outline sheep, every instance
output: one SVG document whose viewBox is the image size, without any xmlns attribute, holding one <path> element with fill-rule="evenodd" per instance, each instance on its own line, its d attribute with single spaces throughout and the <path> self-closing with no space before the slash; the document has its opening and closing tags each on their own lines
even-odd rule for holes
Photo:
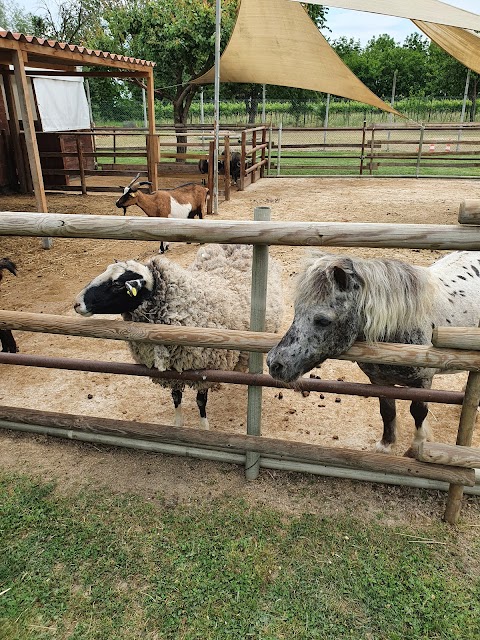
<svg viewBox="0 0 480 640">
<path fill-rule="evenodd" d="M 244 245 L 224 245 L 208 244 L 199 248 L 194 262 L 185 269 L 163 256 L 156 256 L 143 263 L 132 260 L 111 264 L 79 293 L 74 304 L 75 311 L 84 317 L 99 314 L 121 314 L 124 320 L 178 326 L 191 326 L 245 330 L 249 330 L 252 256 L 252 247 Z M 248 367 L 248 353 L 230 350 L 184 346 L 155 345 L 146 343 L 129 342 L 130 349 L 136 362 L 161 371 L 170 370 L 178 371 L 207 369 L 246 371 Z M 200 414 L 200 428 L 209 429 L 206 411 L 208 389 L 220 386 L 210 382 L 193 382 L 152 378 L 153 382 L 170 389 L 175 409 L 175 426 L 184 426 L 181 404 L 185 384 L 197 390 L 197 403 Z M 280 263 L 270 258 L 266 320 L 266 331 L 278 332 L 283 312 L 283 301 Z"/>
<path fill-rule="evenodd" d="M 137 182 L 139 174 L 125 187 L 119 187 L 124 190 L 122 195 L 116 202 L 116 206 L 123 209 L 126 215 L 126 208 L 132 205 L 137 205 L 150 217 L 193 219 L 197 216 L 202 219 L 205 212 L 208 189 L 201 185 L 193 183 L 187 183 L 173 189 L 160 190 L 147 194 L 139 190 L 139 186 L 152 184 L 147 181 Z M 164 253 L 168 248 L 168 242 L 161 241 L 159 253 Z"/>
<path fill-rule="evenodd" d="M 236 183 L 240 177 L 241 167 L 241 154 L 238 152 L 231 152 L 230 157 L 230 176 L 233 182 Z M 207 174 L 208 172 L 209 161 L 206 159 L 200 159 L 198 165 L 199 172 L 203 174 Z M 221 158 L 218 162 L 218 169 L 220 174 L 223 175 L 225 174 L 225 151 L 223 151 Z"/>
<path fill-rule="evenodd" d="M 10 330 L 4 329 L 6 330 L 0 330 L 0 340 L 2 347 L 2 352 L 14 353 L 18 352 L 18 348 L 15 340 Z M 6 269 L 16 276 L 17 275 L 16 266 L 10 259 L 6 258 L 2 258 L 0 261 L 0 282 L 3 277 L 3 269 Z"/>
</svg>

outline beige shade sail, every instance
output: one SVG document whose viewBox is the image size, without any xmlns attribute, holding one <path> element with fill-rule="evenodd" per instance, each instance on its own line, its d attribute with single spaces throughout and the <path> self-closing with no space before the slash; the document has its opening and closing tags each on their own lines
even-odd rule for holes
<svg viewBox="0 0 480 640">
<path fill-rule="evenodd" d="M 414 24 L 434 42 L 443 49 L 467 67 L 480 74 L 480 38 L 475 33 L 459 28 L 413 20 Z"/>
<path fill-rule="evenodd" d="M 241 0 L 236 23 L 230 40 L 220 59 L 220 82 L 229 82 L 266 84 L 292 87 L 328 93 L 358 101 L 398 115 L 398 112 L 368 89 L 342 61 L 319 31 L 302 6 L 286 0 Z M 215 72 L 213 68 L 192 82 L 198 84 L 214 83 Z"/>
<path fill-rule="evenodd" d="M 480 15 L 461 9 L 437 0 L 308 0 L 308 4 L 318 4 L 331 7 L 349 9 L 423 21 L 475 30 L 480 30 Z M 294 0 L 298 2 L 306 0 Z"/>
</svg>

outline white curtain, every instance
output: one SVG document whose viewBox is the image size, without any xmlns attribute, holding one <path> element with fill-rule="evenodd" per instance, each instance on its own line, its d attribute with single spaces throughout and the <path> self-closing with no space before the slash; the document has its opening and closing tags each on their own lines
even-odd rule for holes
<svg viewBox="0 0 480 640">
<path fill-rule="evenodd" d="M 88 129 L 90 125 L 89 109 L 82 78 L 63 78 L 33 77 L 34 89 L 43 131 L 47 132 L 84 129 Z"/>
</svg>

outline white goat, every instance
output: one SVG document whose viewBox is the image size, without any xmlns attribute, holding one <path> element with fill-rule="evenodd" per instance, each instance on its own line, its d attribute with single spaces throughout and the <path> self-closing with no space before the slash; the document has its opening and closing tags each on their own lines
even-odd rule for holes
<svg viewBox="0 0 480 640">
<path fill-rule="evenodd" d="M 83 289 L 76 299 L 74 306 L 76 312 L 84 316 L 96 314 L 121 314 L 125 320 L 179 326 L 190 326 L 249 330 L 252 256 L 252 247 L 244 245 L 223 245 L 209 244 L 200 248 L 194 261 L 187 269 L 161 256 L 152 257 L 146 264 L 131 260 L 112 264 Z M 198 347 L 157 345 L 132 341 L 129 346 L 136 361 L 151 368 L 180 371 L 210 369 L 247 371 L 248 353 L 230 350 Z M 182 393 L 186 385 L 197 389 L 197 403 L 200 413 L 200 428 L 209 429 L 206 414 L 208 388 L 218 388 L 218 384 L 207 382 L 191 382 L 151 378 L 154 382 L 171 389 L 175 410 L 175 426 L 183 426 L 183 419 L 181 409 Z M 270 258 L 269 268 L 266 322 L 266 331 L 277 332 L 281 324 L 283 305 L 280 263 Z"/>
<path fill-rule="evenodd" d="M 127 187 L 121 187 L 124 193 L 116 202 L 116 207 L 123 208 L 125 216 L 127 206 L 137 205 L 150 217 L 193 219 L 197 216 L 202 219 L 205 213 L 208 188 L 195 183 L 188 183 L 172 189 L 156 191 L 150 194 L 142 192 L 138 187 L 152 183 L 145 181 L 137 182 L 139 175 L 138 174 Z M 164 253 L 168 248 L 168 243 L 161 241 L 159 253 Z"/>
</svg>

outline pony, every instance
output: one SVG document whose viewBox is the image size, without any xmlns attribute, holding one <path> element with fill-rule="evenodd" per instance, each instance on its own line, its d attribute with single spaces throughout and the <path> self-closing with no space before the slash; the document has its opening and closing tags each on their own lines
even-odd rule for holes
<svg viewBox="0 0 480 640">
<path fill-rule="evenodd" d="M 292 382 L 329 358 L 335 358 L 347 351 L 355 341 L 388 342 L 424 345 L 431 344 L 432 329 L 438 326 L 478 326 L 480 315 L 480 252 L 461 251 L 448 254 L 429 267 L 415 266 L 395 259 L 363 259 L 349 256 L 318 253 L 308 260 L 305 268 L 298 278 L 293 322 L 281 340 L 266 356 L 271 377 L 287 382 Z M 392 386 L 398 385 L 429 389 L 439 369 L 410 366 L 356 363 L 373 384 Z M 396 411 L 394 399 L 379 397 L 380 411 L 383 422 L 383 436 L 376 446 L 377 451 L 388 453 L 396 438 Z M 422 441 L 432 439 L 427 420 L 428 404 L 421 401 L 411 401 L 410 410 L 416 429 L 414 439 L 408 455 L 414 454 Z"/>
</svg>

